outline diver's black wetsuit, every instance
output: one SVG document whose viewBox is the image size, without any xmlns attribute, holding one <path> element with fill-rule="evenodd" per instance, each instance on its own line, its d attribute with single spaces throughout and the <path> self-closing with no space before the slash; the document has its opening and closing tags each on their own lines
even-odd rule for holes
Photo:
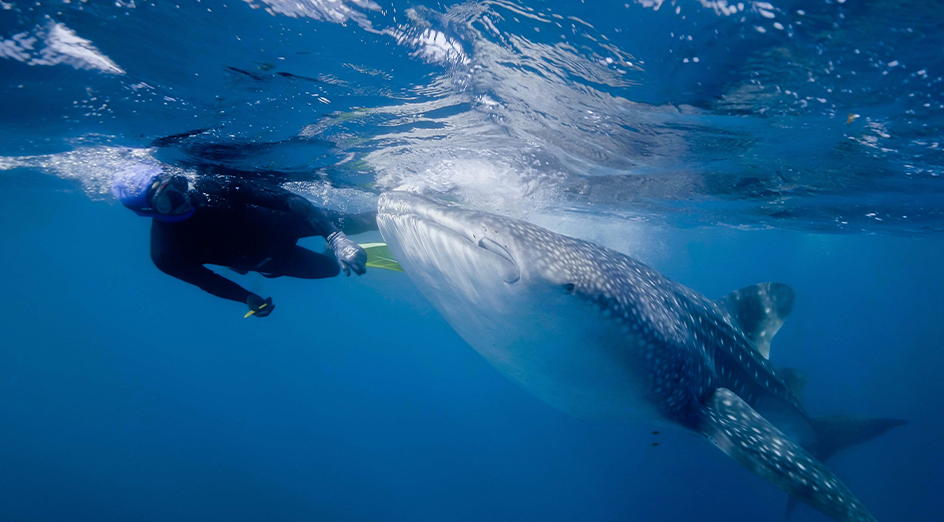
<svg viewBox="0 0 944 522">
<path fill-rule="evenodd" d="M 189 219 L 174 223 L 152 220 L 150 251 L 153 262 L 163 272 L 197 286 L 215 296 L 245 303 L 251 293 L 234 282 L 205 268 L 205 264 L 225 266 L 240 272 L 257 271 L 268 277 L 286 276 L 309 279 L 333 277 L 339 274 L 340 268 L 334 257 L 313 252 L 295 244 L 300 238 L 319 235 L 326 236 L 339 229 L 350 235 L 376 228 L 375 213 L 351 216 L 320 209 L 303 198 L 273 185 L 233 178 L 201 178 L 188 194 L 195 211 Z"/>
</svg>

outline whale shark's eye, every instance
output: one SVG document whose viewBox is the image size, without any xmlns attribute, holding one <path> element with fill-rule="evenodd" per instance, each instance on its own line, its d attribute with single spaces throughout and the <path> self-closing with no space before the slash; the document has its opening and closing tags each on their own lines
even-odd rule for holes
<svg viewBox="0 0 944 522">
<path fill-rule="evenodd" d="M 575 289 L 575 284 L 573 283 L 567 283 L 562 286 L 562 289 L 564 293 L 569 294 L 573 294 Z"/>
</svg>

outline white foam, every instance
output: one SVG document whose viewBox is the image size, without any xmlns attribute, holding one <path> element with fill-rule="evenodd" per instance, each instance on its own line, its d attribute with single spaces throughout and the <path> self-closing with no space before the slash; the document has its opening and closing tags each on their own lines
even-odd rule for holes
<svg viewBox="0 0 944 522">
<path fill-rule="evenodd" d="M 371 24 L 366 15 L 365 11 L 380 11 L 382 7 L 370 0 L 258 0 L 265 5 L 267 12 L 273 15 L 282 15 L 297 18 L 307 18 L 334 23 L 342 24 L 352 21 L 363 28 L 372 28 Z M 262 6 L 255 0 L 243 0 L 254 8 L 258 8 Z"/>
<path fill-rule="evenodd" d="M 51 22 L 44 27 L 37 26 L 32 33 L 23 32 L 14 35 L 8 39 L 0 39 L 0 57 L 12 59 L 31 65 L 51 65 L 67 64 L 79 69 L 97 70 L 110 74 L 125 74 L 124 70 L 102 53 L 88 40 L 80 37 L 71 29 L 61 23 Z M 41 46 L 37 47 L 38 42 L 42 42 Z"/>
<path fill-rule="evenodd" d="M 306 198 L 317 206 L 352 214 L 376 210 L 376 195 L 361 190 L 345 188 L 335 188 L 324 182 L 306 181 L 283 183 L 282 188 Z"/>
<path fill-rule="evenodd" d="M 450 64 L 466 64 L 470 61 L 462 45 L 458 40 L 446 36 L 443 32 L 428 28 L 421 29 L 403 25 L 394 29 L 387 29 L 381 32 L 395 38 L 397 43 L 415 49 L 412 55 L 428 62 Z"/>
<path fill-rule="evenodd" d="M 151 149 L 140 149 L 123 147 L 98 146 L 78 148 L 72 151 L 46 155 L 11 157 L 0 157 L 0 171 L 18 168 L 29 168 L 64 179 L 78 181 L 89 196 L 94 199 L 107 199 L 111 197 L 110 189 L 115 174 L 131 164 L 147 161 L 154 162 Z M 172 170 L 179 170 L 168 166 Z"/>
</svg>

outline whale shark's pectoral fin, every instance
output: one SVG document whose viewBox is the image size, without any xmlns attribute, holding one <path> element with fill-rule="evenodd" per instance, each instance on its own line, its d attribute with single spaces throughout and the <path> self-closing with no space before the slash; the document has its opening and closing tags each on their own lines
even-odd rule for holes
<svg viewBox="0 0 944 522">
<path fill-rule="evenodd" d="M 730 322 L 741 330 L 743 334 L 753 342 L 757 349 L 765 358 L 769 358 L 770 342 L 792 310 L 795 295 L 788 285 L 777 283 L 761 283 L 753 286 L 742 288 L 714 302 L 729 314 Z"/>
<path fill-rule="evenodd" d="M 875 520 L 843 483 L 808 452 L 788 438 L 730 390 L 719 387 L 700 409 L 699 430 L 720 449 L 756 474 L 772 483 L 791 495 L 841 522 L 866 522 Z"/>
</svg>

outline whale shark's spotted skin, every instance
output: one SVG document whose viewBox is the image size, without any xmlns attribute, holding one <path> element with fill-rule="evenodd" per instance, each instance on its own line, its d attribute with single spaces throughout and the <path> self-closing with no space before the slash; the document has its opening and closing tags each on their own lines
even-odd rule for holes
<svg viewBox="0 0 944 522">
<path fill-rule="evenodd" d="M 460 335 L 504 375 L 554 406 L 577 416 L 618 418 L 631 412 L 674 423 L 703 435 L 730 456 L 796 498 L 843 522 L 868 522 L 874 519 L 855 497 L 813 454 L 826 458 L 845 447 L 866 441 L 904 422 L 887 419 L 811 419 L 806 414 L 790 382 L 768 362 L 769 343 L 793 305 L 792 291 L 784 285 L 764 283 L 736 291 L 716 302 L 665 277 L 629 256 L 518 220 L 449 206 L 403 193 L 382 194 L 378 204 L 378 224 L 385 239 L 411 278 Z"/>
<path fill-rule="evenodd" d="M 700 294 L 668 279 L 649 267 L 623 254 L 590 243 L 559 235 L 530 223 L 478 212 L 484 230 L 501 230 L 530 246 L 533 272 L 552 274 L 568 282 L 563 290 L 596 306 L 607 319 L 619 323 L 633 344 L 625 347 L 627 353 L 642 359 L 647 368 L 649 390 L 667 416 L 683 420 L 719 387 L 729 388 L 751 405 L 764 395 L 772 395 L 802 412 L 802 406 L 768 360 L 762 356 L 736 327 L 728 322 L 717 305 Z"/>
</svg>

